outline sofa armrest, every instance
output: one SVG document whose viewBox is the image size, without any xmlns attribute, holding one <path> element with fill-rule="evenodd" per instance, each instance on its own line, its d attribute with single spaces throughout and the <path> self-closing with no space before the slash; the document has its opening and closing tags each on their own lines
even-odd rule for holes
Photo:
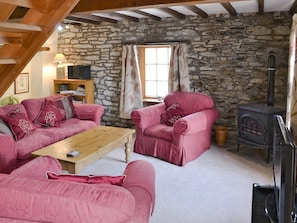
<svg viewBox="0 0 297 223">
<path fill-rule="evenodd" d="M 165 110 L 165 103 L 162 103 L 150 106 L 149 106 L 135 110 L 131 113 L 131 118 L 138 128 L 144 129 L 150 126 L 160 123 L 160 116 Z"/>
<path fill-rule="evenodd" d="M 83 104 L 73 103 L 77 117 L 82 120 L 91 120 L 95 122 L 96 122 L 97 125 L 100 125 L 101 119 L 102 114 L 103 116 L 104 110 L 104 109 L 102 105 L 96 104 Z"/>
<path fill-rule="evenodd" d="M 219 112 L 215 109 L 206 109 L 199 112 L 197 112 L 181 118 L 174 123 L 173 129 L 174 133 L 179 134 L 184 134 L 184 135 L 188 134 L 192 134 L 209 129 L 213 124 L 216 119 L 218 118 L 219 114 Z"/>
<path fill-rule="evenodd" d="M 0 140 L 1 144 L 0 151 L 0 173 L 9 173 L 14 169 L 16 168 L 17 164 L 17 153 L 16 149 L 15 140 L 11 136 L 4 134 L 0 133 Z"/>
<path fill-rule="evenodd" d="M 122 186 L 128 190 L 133 194 L 138 194 L 139 190 L 143 190 L 149 195 L 150 199 L 150 203 L 148 211 L 152 213 L 154 209 L 155 201 L 155 171 L 153 166 L 149 162 L 142 160 L 135 160 L 137 161 L 130 162 L 127 166 L 123 174 L 127 176 Z M 139 196 L 135 196 L 136 198 L 136 202 L 135 206 L 141 209 L 141 208 L 145 209 L 145 207 L 139 207 L 139 204 L 137 204 L 137 197 Z M 141 197 L 144 201 L 144 194 L 141 194 L 140 199 Z"/>
<path fill-rule="evenodd" d="M 41 179 L 47 179 L 47 174 L 45 174 L 49 171 L 54 172 L 58 174 L 62 173 L 62 167 L 59 161 L 56 159 L 50 156 L 41 156 L 43 157 L 38 157 L 34 159 L 20 167 L 11 172 L 11 175 L 16 176 L 27 177 Z"/>
</svg>

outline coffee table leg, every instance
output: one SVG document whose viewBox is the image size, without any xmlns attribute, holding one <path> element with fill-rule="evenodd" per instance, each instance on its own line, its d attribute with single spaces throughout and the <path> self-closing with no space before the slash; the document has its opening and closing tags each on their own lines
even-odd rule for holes
<svg viewBox="0 0 297 223">
<path fill-rule="evenodd" d="M 130 136 L 127 136 L 127 142 L 125 144 L 125 149 L 126 159 L 126 163 L 128 163 L 130 158 L 130 150 L 132 142 L 132 135 L 128 135 Z"/>
</svg>

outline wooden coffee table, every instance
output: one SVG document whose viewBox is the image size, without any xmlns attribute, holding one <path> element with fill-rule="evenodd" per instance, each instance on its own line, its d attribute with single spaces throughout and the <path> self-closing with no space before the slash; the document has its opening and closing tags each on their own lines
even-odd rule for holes
<svg viewBox="0 0 297 223">
<path fill-rule="evenodd" d="M 123 128 L 106 126 L 98 126 L 72 136 L 60 141 L 33 152 L 30 154 L 34 157 L 42 156 L 47 155 L 57 158 L 60 162 L 62 166 L 63 170 L 67 170 L 70 173 L 75 174 L 79 173 L 82 169 L 91 163 L 101 158 L 111 151 L 120 146 L 125 145 L 125 153 L 126 157 L 125 161 L 128 162 L 129 160 L 131 144 L 132 144 L 132 137 L 135 132 L 134 129 Z M 76 157 L 67 157 L 67 153 L 73 150 L 80 151 L 80 155 Z"/>
</svg>

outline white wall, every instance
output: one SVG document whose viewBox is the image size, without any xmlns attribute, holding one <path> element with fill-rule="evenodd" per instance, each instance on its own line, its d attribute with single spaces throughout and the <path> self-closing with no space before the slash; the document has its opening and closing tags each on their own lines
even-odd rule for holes
<svg viewBox="0 0 297 223">
<path fill-rule="evenodd" d="M 10 86 L 3 96 L 4 97 L 10 95 L 14 95 L 21 101 L 28 98 L 36 98 L 48 96 L 53 94 L 53 81 L 56 77 L 56 64 L 52 63 L 52 61 L 57 51 L 58 33 L 55 31 L 46 42 L 43 46 L 51 49 L 48 51 L 39 51 L 32 59 L 24 69 L 21 73 L 29 73 L 29 92 L 15 95 L 14 88 L 14 83 Z"/>
</svg>

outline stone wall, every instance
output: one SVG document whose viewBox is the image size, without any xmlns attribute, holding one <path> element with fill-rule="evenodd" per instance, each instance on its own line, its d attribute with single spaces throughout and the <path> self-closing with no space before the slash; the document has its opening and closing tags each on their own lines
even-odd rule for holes
<svg viewBox="0 0 297 223">
<path fill-rule="evenodd" d="M 229 140 L 233 142 L 237 134 L 237 105 L 244 103 L 260 103 L 265 104 L 267 99 L 267 68 L 268 52 L 273 51 L 276 55 L 275 98 L 275 106 L 285 109 L 286 103 L 288 63 L 288 51 L 291 22 L 291 15 L 283 13 L 267 13 L 263 15 L 253 14 L 240 14 L 234 18 L 228 15 L 213 15 L 206 19 L 198 17 L 188 17 L 184 20 L 169 18 L 157 22 L 149 19 L 141 19 L 139 23 L 125 21 L 114 24 L 103 23 L 97 26 L 93 25 L 71 26 L 71 28 L 59 34 L 58 48 L 62 50 L 70 63 L 77 64 L 91 64 L 91 75 L 95 82 L 95 94 L 96 102 L 105 106 L 105 112 L 102 119 L 103 124 L 116 126 L 131 127 L 132 121 L 119 118 L 119 106 L 121 74 L 121 57 L 122 45 L 127 42 L 139 44 L 147 42 L 180 41 L 189 41 L 188 48 L 188 58 L 191 86 L 191 90 L 203 92 L 213 97 L 217 108 L 220 112 L 220 117 L 215 125 L 226 125 L 229 130 Z"/>
</svg>

